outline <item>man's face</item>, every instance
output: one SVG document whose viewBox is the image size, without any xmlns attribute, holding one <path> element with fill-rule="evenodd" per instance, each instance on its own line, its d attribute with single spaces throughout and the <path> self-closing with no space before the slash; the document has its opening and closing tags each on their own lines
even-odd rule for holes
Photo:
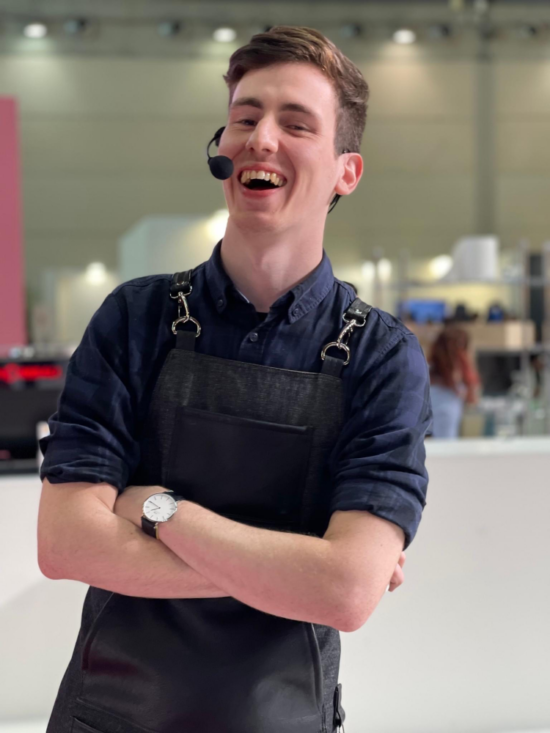
<svg viewBox="0 0 550 733">
<path fill-rule="evenodd" d="M 230 216 L 241 226 L 248 226 L 253 229 L 286 230 L 305 221 L 324 220 L 337 183 L 343 171 L 342 159 L 335 154 L 336 97 L 332 84 L 315 66 L 307 63 L 282 63 L 246 73 L 235 88 L 227 125 L 220 142 L 218 154 L 227 156 L 234 162 L 234 174 L 223 183 Z M 269 184 L 250 183 L 249 172 L 260 170 L 277 174 L 276 187 L 258 188 Z"/>
</svg>

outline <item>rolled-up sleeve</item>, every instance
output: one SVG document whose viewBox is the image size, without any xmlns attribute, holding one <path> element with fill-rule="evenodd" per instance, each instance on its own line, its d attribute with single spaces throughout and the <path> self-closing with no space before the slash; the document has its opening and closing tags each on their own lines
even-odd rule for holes
<svg viewBox="0 0 550 733">
<path fill-rule="evenodd" d="M 53 484 L 71 482 L 110 483 L 122 492 L 139 459 L 139 445 L 135 438 L 135 405 L 128 384 L 128 345 L 127 320 L 115 295 L 110 294 L 92 318 L 78 347 L 73 354 L 68 365 L 65 385 L 59 400 L 57 412 L 48 419 L 50 435 L 40 440 L 39 444 L 44 457 L 40 472 L 40 479 L 47 479 Z"/>
<path fill-rule="evenodd" d="M 431 422 L 428 369 L 424 355 L 414 335 L 404 332 L 393 346 L 387 350 L 363 376 L 354 392 L 349 416 L 331 458 L 331 470 L 333 481 L 331 512 L 338 510 L 363 510 L 395 523 L 404 530 L 406 547 L 410 544 L 416 533 L 426 501 L 428 475 L 425 466 L 425 454 L 424 439 Z"/>
</svg>

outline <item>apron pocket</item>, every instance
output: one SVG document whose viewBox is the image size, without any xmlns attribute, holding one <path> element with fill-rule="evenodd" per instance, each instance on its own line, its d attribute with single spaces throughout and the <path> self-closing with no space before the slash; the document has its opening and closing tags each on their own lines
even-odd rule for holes
<svg viewBox="0 0 550 733">
<path fill-rule="evenodd" d="M 97 729 L 90 726 L 74 717 L 73 716 L 72 723 L 71 733 L 103 733 Z"/>
<path fill-rule="evenodd" d="M 87 668 L 84 672 L 79 703 L 95 710 L 96 718 L 87 714 L 78 717 L 90 721 L 105 733 L 136 733 L 140 731 L 175 733 L 198 731 L 202 733 L 319 733 L 322 729 L 323 677 L 319 650 L 312 625 L 263 613 L 232 598 L 206 599 L 152 599 L 118 595 L 114 611 L 102 616 L 102 622 L 90 649 Z M 106 718 L 97 717 L 102 711 Z M 120 727 L 113 729 L 112 721 Z"/>
<path fill-rule="evenodd" d="M 178 406 L 168 461 L 166 487 L 182 494 L 185 498 L 229 518 L 254 524 L 275 526 L 279 524 L 292 528 L 299 525 L 301 508 L 313 432 L 312 427 L 287 425 Z"/>
</svg>

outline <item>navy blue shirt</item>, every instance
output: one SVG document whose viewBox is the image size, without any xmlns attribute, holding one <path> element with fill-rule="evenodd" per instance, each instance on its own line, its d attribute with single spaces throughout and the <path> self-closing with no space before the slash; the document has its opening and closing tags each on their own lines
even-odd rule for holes
<svg viewBox="0 0 550 733">
<path fill-rule="evenodd" d="M 167 354 L 176 344 L 170 327 L 177 314 L 177 302 L 168 298 L 172 274 L 136 278 L 115 288 L 92 317 L 80 344 L 71 357 L 57 411 L 49 420 L 50 435 L 39 441 L 44 457 L 39 476 L 53 484 L 69 482 L 109 483 L 122 492 L 140 461 L 139 436 L 147 414 L 154 387 Z M 391 315 L 373 308 L 363 329 L 356 329 L 350 339 L 351 361 L 342 371 L 346 420 L 330 461 L 333 489 L 331 510 L 364 510 L 398 524 L 404 530 L 407 547 L 416 533 L 427 492 L 424 439 L 431 420 L 428 368 L 417 338 Z M 202 333 L 196 342 L 196 351 L 214 356 L 293 370 L 319 372 L 322 365 L 320 354 L 324 345 L 335 340 L 342 327 L 342 316 L 356 295 L 351 287 L 335 278 L 326 252 L 319 266 L 303 281 L 277 300 L 265 317 L 236 289 L 223 267 L 219 242 L 209 260 L 193 270 L 193 292 L 188 299 L 191 315 L 201 323 Z"/>
</svg>

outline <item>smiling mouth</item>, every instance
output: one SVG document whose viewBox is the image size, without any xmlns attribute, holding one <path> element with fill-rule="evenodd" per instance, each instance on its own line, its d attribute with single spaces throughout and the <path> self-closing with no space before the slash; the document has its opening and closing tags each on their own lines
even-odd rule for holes
<svg viewBox="0 0 550 733">
<path fill-rule="evenodd" d="M 265 171 L 243 171 L 240 177 L 240 183 L 247 188 L 251 190 L 266 190 L 280 188 L 286 184 L 286 179 L 276 174 Z"/>
</svg>

